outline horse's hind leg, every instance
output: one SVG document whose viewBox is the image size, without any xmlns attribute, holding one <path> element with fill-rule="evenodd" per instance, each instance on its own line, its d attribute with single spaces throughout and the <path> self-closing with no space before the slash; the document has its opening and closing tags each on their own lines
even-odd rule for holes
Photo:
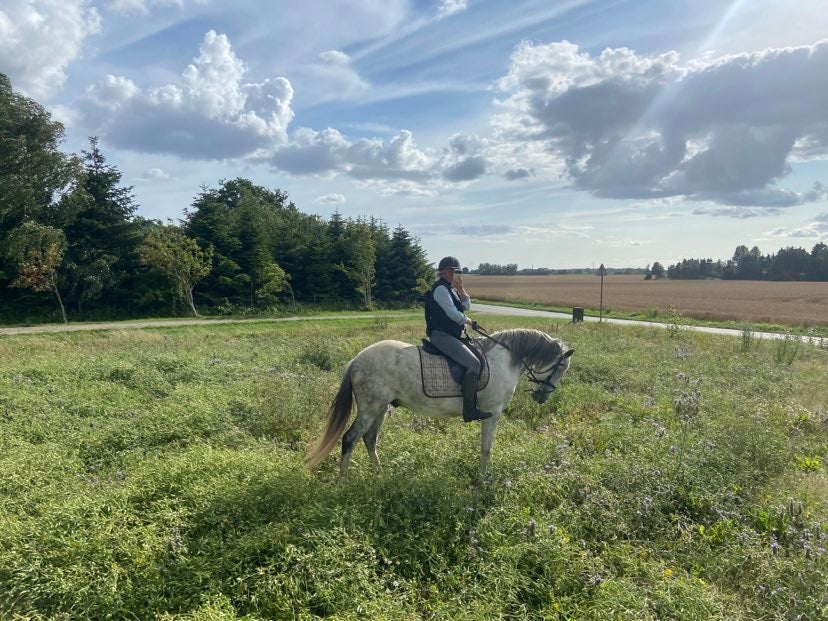
<svg viewBox="0 0 828 621">
<path fill-rule="evenodd" d="M 381 466 L 376 449 L 379 432 L 385 418 L 385 412 L 376 418 L 374 422 L 363 437 L 364 442 L 367 450 L 376 470 L 380 470 Z"/>
<path fill-rule="evenodd" d="M 340 477 L 345 477 L 350 464 L 351 454 L 356 443 L 368 433 L 377 424 L 376 432 L 378 433 L 387 406 L 384 404 L 368 403 L 368 404 L 361 403 L 358 407 L 358 415 L 350 427 L 344 435 L 342 441 L 342 457 L 340 465 Z"/>
</svg>

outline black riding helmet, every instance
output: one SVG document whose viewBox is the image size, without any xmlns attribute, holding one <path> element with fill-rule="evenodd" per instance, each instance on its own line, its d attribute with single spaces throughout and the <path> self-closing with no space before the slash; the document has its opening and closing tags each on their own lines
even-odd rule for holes
<svg viewBox="0 0 828 621">
<path fill-rule="evenodd" d="M 459 260 L 452 256 L 448 256 L 441 259 L 438 265 L 438 271 L 446 269 L 451 269 L 460 270 L 461 266 Z"/>
</svg>

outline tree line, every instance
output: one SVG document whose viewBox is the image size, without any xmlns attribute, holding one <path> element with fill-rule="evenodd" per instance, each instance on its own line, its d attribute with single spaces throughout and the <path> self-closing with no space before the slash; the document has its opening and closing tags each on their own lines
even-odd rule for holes
<svg viewBox="0 0 828 621">
<path fill-rule="evenodd" d="M 744 244 L 737 247 L 732 258 L 726 261 L 707 259 L 684 259 L 666 268 L 666 277 L 673 279 L 708 279 L 761 280 L 786 281 L 828 281 L 828 246 L 821 242 L 814 245 L 810 252 L 802 248 L 786 247 L 776 252 L 765 255 L 755 246 L 749 249 Z"/>
<path fill-rule="evenodd" d="M 476 271 L 479 275 L 514 275 L 519 273 L 518 264 L 508 264 L 504 265 L 488 263 L 480 263 Z"/>
<path fill-rule="evenodd" d="M 270 190 L 243 178 L 221 180 L 216 188 L 201 188 L 179 224 L 138 217 L 133 188 L 122 184 L 122 173 L 107 161 L 96 138 L 78 155 L 60 151 L 65 129 L 38 102 L 14 92 L 8 78 L 0 73 L 0 321 L 21 321 L 54 317 L 84 319 L 190 313 L 225 312 L 282 305 L 313 304 L 338 307 L 365 307 L 413 304 L 430 283 L 434 273 L 418 240 L 400 225 L 392 230 L 378 218 L 344 218 L 337 212 L 329 219 L 301 212 L 282 190 Z"/>
</svg>

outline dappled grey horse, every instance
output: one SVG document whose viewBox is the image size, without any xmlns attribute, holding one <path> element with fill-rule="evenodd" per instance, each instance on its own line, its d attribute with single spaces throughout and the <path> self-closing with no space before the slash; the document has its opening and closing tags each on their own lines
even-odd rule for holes
<svg viewBox="0 0 828 621">
<path fill-rule="evenodd" d="M 405 407 L 417 414 L 444 418 L 462 415 L 462 397 L 436 398 L 426 396 L 423 386 L 418 348 L 407 343 L 393 340 L 384 340 L 365 348 L 349 363 L 331 408 L 327 427 L 322 437 L 311 451 L 306 462 L 309 468 L 317 467 L 328 455 L 342 436 L 342 456 L 339 473 L 344 476 L 348 469 L 352 450 L 359 440 L 363 439 L 373 464 L 378 468 L 379 460 L 376 450 L 377 439 L 389 405 Z M 512 399 L 521 374 L 525 372 L 529 381 L 536 385 L 531 396 L 538 404 L 546 401 L 568 368 L 574 349 L 569 349 L 559 340 L 537 330 L 515 329 L 495 332 L 482 342 L 490 370 L 490 381 L 478 394 L 480 410 L 493 413 L 492 417 L 482 422 L 480 474 L 484 476 L 489 463 L 495 430 L 502 412 Z M 357 404 L 357 416 L 343 437 L 343 432 L 349 420 L 354 397 Z"/>
</svg>

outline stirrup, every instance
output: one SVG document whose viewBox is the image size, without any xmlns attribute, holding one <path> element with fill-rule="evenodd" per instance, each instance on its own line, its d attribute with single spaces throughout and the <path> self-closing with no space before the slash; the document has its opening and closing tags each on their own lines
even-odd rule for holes
<svg viewBox="0 0 828 621">
<path fill-rule="evenodd" d="M 464 412 L 463 417 L 463 421 L 468 423 L 469 422 L 473 422 L 486 420 L 492 417 L 494 415 L 488 412 L 484 412 L 477 410 L 474 412 L 469 414 L 468 417 Z"/>
</svg>

